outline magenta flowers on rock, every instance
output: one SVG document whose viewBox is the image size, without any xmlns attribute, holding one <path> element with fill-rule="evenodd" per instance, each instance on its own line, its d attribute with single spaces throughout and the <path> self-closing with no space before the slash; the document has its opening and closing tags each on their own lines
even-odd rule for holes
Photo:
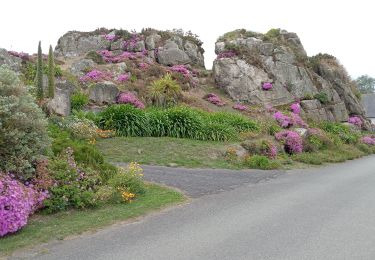
<svg viewBox="0 0 375 260">
<path fill-rule="evenodd" d="M 111 76 L 109 73 L 94 69 L 94 70 L 91 71 L 85 74 L 84 76 L 80 77 L 80 81 L 85 82 L 97 82 L 103 80 L 107 80 L 111 78 Z"/>
<path fill-rule="evenodd" d="M 365 136 L 361 138 L 360 141 L 362 143 L 369 145 L 375 145 L 375 137 L 369 136 Z"/>
<path fill-rule="evenodd" d="M 357 116 L 351 116 L 348 121 L 349 123 L 355 125 L 359 127 L 362 127 L 363 123 L 361 118 Z"/>
<path fill-rule="evenodd" d="M 236 53 L 233 51 L 224 51 L 222 52 L 217 55 L 217 59 L 228 58 L 230 58 L 236 56 Z"/>
<path fill-rule="evenodd" d="M 218 106 L 224 106 L 226 103 L 220 99 L 220 97 L 213 93 L 210 93 L 205 96 L 205 98 L 206 100 L 211 103 Z"/>
<path fill-rule="evenodd" d="M 308 126 L 298 114 L 292 113 L 291 116 L 288 116 L 279 111 L 278 111 L 273 114 L 273 118 L 278 122 L 281 127 L 286 128 L 293 126 L 304 127 L 308 127 Z"/>
<path fill-rule="evenodd" d="M 264 90 L 268 90 L 272 89 L 273 86 L 272 83 L 268 82 L 266 82 L 262 84 L 262 89 Z"/>
<path fill-rule="evenodd" d="M 283 131 L 276 133 L 275 136 L 276 140 L 281 141 L 284 145 L 284 149 L 287 153 L 291 154 L 300 153 L 303 151 L 303 142 L 302 138 L 297 132 L 289 130 L 283 130 Z"/>
<path fill-rule="evenodd" d="M 243 111 L 247 110 L 247 106 L 240 104 L 236 104 L 232 106 L 232 108 L 240 111 Z"/>
<path fill-rule="evenodd" d="M 106 36 L 105 34 L 105 39 L 109 41 L 112 41 L 116 39 L 116 35 L 114 34 L 107 34 Z"/>
<path fill-rule="evenodd" d="M 300 114 L 301 110 L 301 107 L 299 103 L 293 103 L 290 107 L 290 108 L 292 112 L 292 113 L 296 114 Z"/>
<path fill-rule="evenodd" d="M 129 80 L 130 76 L 129 74 L 120 74 L 117 79 L 117 81 L 121 82 L 121 83 L 125 82 Z"/>
<path fill-rule="evenodd" d="M 129 92 L 121 92 L 117 97 L 117 103 L 122 104 L 130 104 L 137 108 L 142 109 L 146 108 L 145 107 L 144 105 L 133 93 Z"/>
</svg>

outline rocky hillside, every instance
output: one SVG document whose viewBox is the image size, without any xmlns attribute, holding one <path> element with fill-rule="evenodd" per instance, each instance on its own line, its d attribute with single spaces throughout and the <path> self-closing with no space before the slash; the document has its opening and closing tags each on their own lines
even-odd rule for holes
<svg viewBox="0 0 375 260">
<path fill-rule="evenodd" d="M 186 33 L 177 30 L 171 31 L 160 31 L 153 29 L 145 29 L 138 33 L 134 32 L 130 33 L 124 30 L 115 30 L 99 29 L 92 32 L 85 32 L 71 31 L 62 36 L 58 41 L 55 52 L 59 56 L 71 57 L 83 55 L 91 51 L 107 50 L 112 52 L 112 58 L 120 56 L 125 52 L 140 52 L 145 56 L 154 61 L 166 66 L 182 64 L 188 64 L 200 67 L 204 67 L 204 61 L 202 44 L 195 35 L 190 32 Z"/>
<path fill-rule="evenodd" d="M 281 106 L 299 100 L 306 116 L 314 120 L 325 120 L 342 122 L 347 120 L 349 115 L 358 115 L 365 117 L 364 110 L 355 94 L 355 86 L 343 67 L 333 56 L 320 54 L 313 57 L 307 57 L 306 52 L 298 36 L 294 33 L 278 29 L 271 29 L 266 35 L 243 30 L 238 30 L 224 34 L 216 43 L 215 51 L 218 56 L 213 65 L 213 74 L 218 87 L 222 88 L 235 100 L 257 104 L 262 104 L 274 106 Z M 269 83 L 270 89 L 266 90 L 262 88 L 264 83 Z"/>
<path fill-rule="evenodd" d="M 207 102 L 207 96 L 215 92 L 214 98 L 220 101 L 220 109 L 225 102 L 230 110 L 232 104 L 239 103 L 254 105 L 254 111 L 265 111 L 271 106 L 282 110 L 297 101 L 303 109 L 302 115 L 314 121 L 326 120 L 340 122 L 346 122 L 349 116 L 356 115 L 365 118 L 365 113 L 356 93 L 356 87 L 336 58 L 327 54 L 320 54 L 309 58 L 298 36 L 294 33 L 274 28 L 265 34 L 242 30 L 238 30 L 224 34 L 216 41 L 215 50 L 217 57 L 213 65 L 213 72 L 205 71 L 202 43 L 196 35 L 179 30 L 163 31 L 152 29 L 145 29 L 140 32 L 102 28 L 91 32 L 69 31 L 60 38 L 55 49 L 56 61 L 61 70 L 56 81 L 56 97 L 48 103 L 52 112 L 63 115 L 70 114 L 72 94 L 79 92 L 87 96 L 90 102 L 87 108 L 92 109 L 116 102 L 120 92 L 130 92 L 147 105 L 151 105 L 149 87 L 155 81 L 168 73 L 182 86 L 184 97 L 181 101 L 189 105 L 211 109 L 211 103 L 216 104 L 217 102 Z M 0 64 L 8 64 L 13 70 L 24 73 L 26 81 L 32 81 L 35 71 L 35 57 L 0 49 Z M 225 95 L 221 94 L 220 89 L 224 90 Z M 221 103 L 220 98 L 227 101 Z M 44 83 L 47 87 L 47 77 Z"/>
</svg>

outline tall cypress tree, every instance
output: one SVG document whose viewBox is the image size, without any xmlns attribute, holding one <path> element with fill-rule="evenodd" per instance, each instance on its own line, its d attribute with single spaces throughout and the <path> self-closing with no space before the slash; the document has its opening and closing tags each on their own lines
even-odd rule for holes
<svg viewBox="0 0 375 260">
<path fill-rule="evenodd" d="M 42 101 L 44 97 L 43 88 L 43 67 L 42 52 L 41 43 L 39 40 L 38 50 L 38 54 L 36 76 L 36 84 L 37 92 L 36 90 L 37 99 L 40 101 Z"/>
<path fill-rule="evenodd" d="M 53 52 L 51 44 L 49 48 L 48 63 L 48 97 L 50 98 L 54 98 L 55 90 L 55 68 Z"/>
</svg>

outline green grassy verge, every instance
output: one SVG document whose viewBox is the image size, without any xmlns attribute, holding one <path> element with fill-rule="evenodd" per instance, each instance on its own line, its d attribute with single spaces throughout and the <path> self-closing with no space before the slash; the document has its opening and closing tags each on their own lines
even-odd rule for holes
<svg viewBox="0 0 375 260">
<path fill-rule="evenodd" d="M 17 250 L 53 240 L 61 240 L 68 236 L 81 234 L 86 231 L 99 229 L 105 226 L 113 224 L 117 222 L 140 216 L 148 212 L 173 204 L 184 201 L 184 196 L 176 191 L 163 187 L 149 184 L 145 195 L 138 198 L 133 202 L 129 204 L 120 204 L 104 206 L 96 209 L 84 210 L 73 210 L 50 215 L 36 214 L 31 217 L 27 226 L 16 233 L 0 239 L 0 256 L 9 254 Z"/>
<path fill-rule="evenodd" d="M 225 142 L 203 141 L 179 138 L 162 137 L 158 138 L 154 137 L 118 137 L 114 138 L 97 140 L 97 146 L 104 155 L 107 161 L 112 162 L 126 162 L 135 161 L 142 164 L 155 165 L 163 165 L 167 166 L 172 163 L 181 166 L 194 168 L 198 167 L 207 168 L 236 168 L 235 165 L 225 160 L 223 155 L 229 145 L 234 143 Z"/>
</svg>

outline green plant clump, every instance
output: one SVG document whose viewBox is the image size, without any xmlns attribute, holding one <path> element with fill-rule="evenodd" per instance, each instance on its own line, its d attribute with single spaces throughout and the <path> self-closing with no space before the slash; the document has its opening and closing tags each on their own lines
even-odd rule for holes
<svg viewBox="0 0 375 260">
<path fill-rule="evenodd" d="M 89 99 L 87 95 L 85 93 L 79 92 L 77 92 L 71 95 L 71 109 L 74 110 L 79 111 L 83 108 L 89 103 Z"/>
<path fill-rule="evenodd" d="M 153 104 L 157 106 L 161 106 L 166 107 L 170 105 L 175 105 L 181 97 L 182 91 L 181 87 L 178 83 L 177 81 L 173 80 L 170 74 L 168 73 L 163 77 L 153 82 L 150 87 L 150 91 L 149 91 Z"/>
<path fill-rule="evenodd" d="M 322 104 L 326 104 L 329 103 L 329 99 L 327 94 L 323 92 L 321 92 L 314 95 L 315 99 L 319 100 Z"/>
<path fill-rule="evenodd" d="M 265 170 L 276 169 L 280 167 L 279 163 L 276 161 L 271 160 L 267 157 L 262 155 L 254 155 L 246 158 L 245 157 L 244 164 L 244 165 L 250 168 L 255 169 L 261 169 Z"/>
<path fill-rule="evenodd" d="M 144 111 L 133 107 L 129 105 L 114 105 L 109 107 L 99 114 L 100 119 L 99 126 L 104 129 L 115 130 L 119 136 L 153 136 L 157 137 L 164 136 L 202 140 L 207 140 L 222 141 L 234 139 L 239 132 L 244 132 L 259 131 L 258 125 L 254 122 L 239 114 L 229 113 L 210 113 L 195 109 L 183 106 L 179 107 L 173 107 L 166 109 L 153 109 Z"/>
</svg>

